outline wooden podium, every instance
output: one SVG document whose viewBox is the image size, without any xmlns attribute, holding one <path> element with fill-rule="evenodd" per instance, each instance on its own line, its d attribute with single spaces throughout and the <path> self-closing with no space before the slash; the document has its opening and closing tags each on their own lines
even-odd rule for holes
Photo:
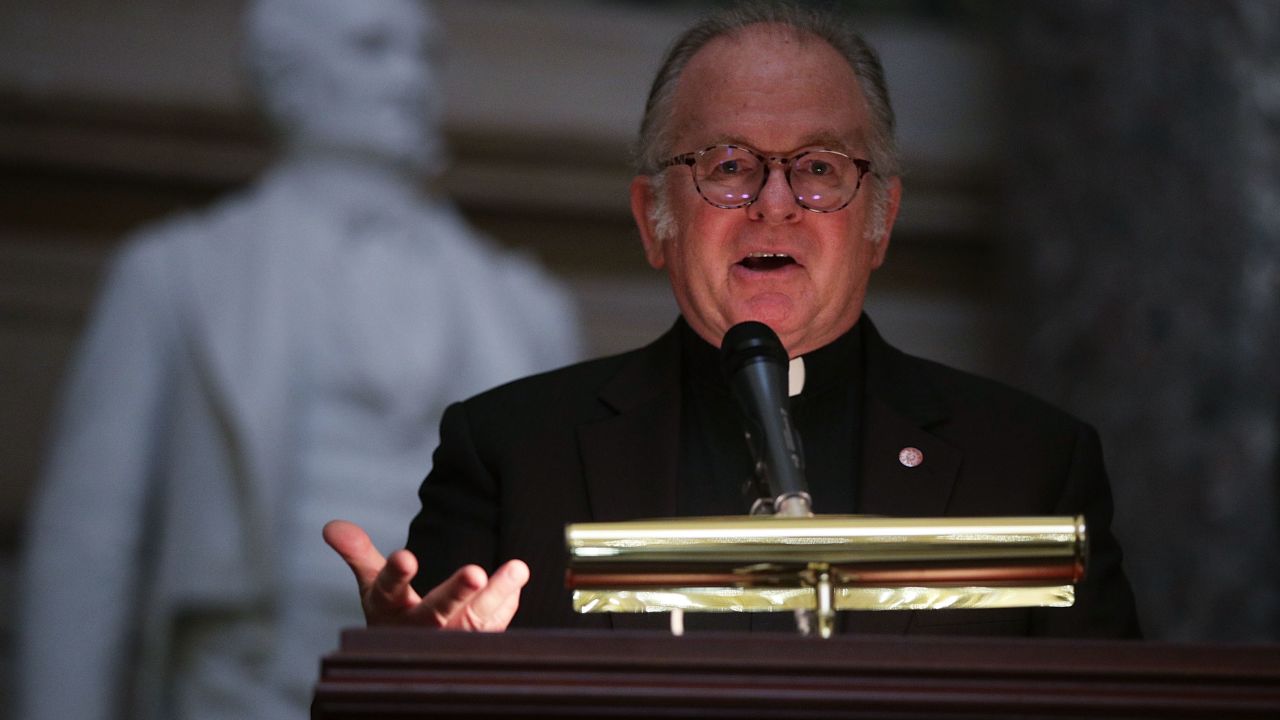
<svg viewBox="0 0 1280 720">
<path fill-rule="evenodd" d="M 359 718 L 756 718 L 1280 718 L 1280 645 L 1204 646 L 1129 642 L 971 639 L 863 636 L 822 640 L 784 635 L 696 634 L 678 638 L 658 633 L 563 631 L 513 631 L 503 634 L 471 634 L 392 628 L 344 631 L 338 652 L 324 658 L 311 712 L 316 720 Z"/>
</svg>

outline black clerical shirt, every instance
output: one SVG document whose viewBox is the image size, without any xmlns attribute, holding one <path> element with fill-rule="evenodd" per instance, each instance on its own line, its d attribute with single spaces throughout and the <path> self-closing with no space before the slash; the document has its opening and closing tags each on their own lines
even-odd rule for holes
<svg viewBox="0 0 1280 720">
<path fill-rule="evenodd" d="M 740 515 L 747 513 L 756 497 L 752 484 L 752 462 L 741 415 L 721 368 L 719 349 L 702 340 L 681 318 L 679 329 L 684 372 L 680 448 L 681 455 L 677 513 L 683 516 Z M 801 394 L 791 398 L 791 417 L 800 437 L 813 511 L 822 514 L 846 514 L 855 512 L 863 386 L 862 332 L 857 325 L 828 345 L 803 356 L 806 380 Z"/>
</svg>

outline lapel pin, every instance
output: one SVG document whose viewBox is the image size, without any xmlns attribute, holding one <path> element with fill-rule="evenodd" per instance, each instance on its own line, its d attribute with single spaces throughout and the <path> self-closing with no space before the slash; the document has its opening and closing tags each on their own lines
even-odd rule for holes
<svg viewBox="0 0 1280 720">
<path fill-rule="evenodd" d="M 924 455 L 918 448 L 909 446 L 900 450 L 898 457 L 899 462 L 904 466 L 908 468 L 913 468 L 919 466 L 923 461 Z"/>
</svg>

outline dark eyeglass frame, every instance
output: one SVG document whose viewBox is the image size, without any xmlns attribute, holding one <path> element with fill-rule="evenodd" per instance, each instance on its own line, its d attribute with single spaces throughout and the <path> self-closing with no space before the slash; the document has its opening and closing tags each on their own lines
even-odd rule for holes
<svg viewBox="0 0 1280 720">
<path fill-rule="evenodd" d="M 816 148 L 802 151 L 790 156 L 767 156 L 747 146 L 732 144 L 720 143 L 695 151 L 673 156 L 660 164 L 659 171 L 678 165 L 688 166 L 699 196 L 706 202 L 714 207 L 722 209 L 736 209 L 751 206 L 758 198 L 760 193 L 767 184 L 772 164 L 776 162 L 784 168 L 784 176 L 793 198 L 800 207 L 815 213 L 828 213 L 837 212 L 848 206 L 857 195 L 865 175 L 871 172 L 871 164 L 869 160 L 853 157 L 843 152 L 826 148 Z M 791 183 L 791 172 L 793 163 L 804 156 L 818 152 L 831 153 L 841 156 L 851 161 L 858 170 L 858 179 L 848 199 L 838 207 L 830 209 L 820 209 L 810 206 L 797 194 Z M 699 183 L 695 167 L 699 158 L 717 148 L 726 148 L 745 152 L 757 158 L 763 166 L 763 172 L 760 184 L 746 201 L 734 204 L 721 204 L 707 197 Z"/>
</svg>

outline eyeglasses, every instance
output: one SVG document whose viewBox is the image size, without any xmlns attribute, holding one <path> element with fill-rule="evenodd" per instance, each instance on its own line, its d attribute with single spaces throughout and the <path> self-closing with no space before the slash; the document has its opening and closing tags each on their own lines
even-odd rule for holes
<svg viewBox="0 0 1280 720">
<path fill-rule="evenodd" d="M 802 207 L 813 212 L 828 213 L 841 210 L 853 200 L 870 165 L 868 160 L 852 158 L 841 152 L 823 149 L 803 151 L 789 157 L 767 157 L 747 147 L 721 143 L 697 151 L 674 156 L 661 164 L 661 169 L 682 164 L 690 167 L 697 190 L 704 200 L 717 208 L 732 209 L 748 206 L 754 202 L 767 182 L 771 165 L 776 162 L 782 166 L 788 184 L 797 203 Z"/>
</svg>

